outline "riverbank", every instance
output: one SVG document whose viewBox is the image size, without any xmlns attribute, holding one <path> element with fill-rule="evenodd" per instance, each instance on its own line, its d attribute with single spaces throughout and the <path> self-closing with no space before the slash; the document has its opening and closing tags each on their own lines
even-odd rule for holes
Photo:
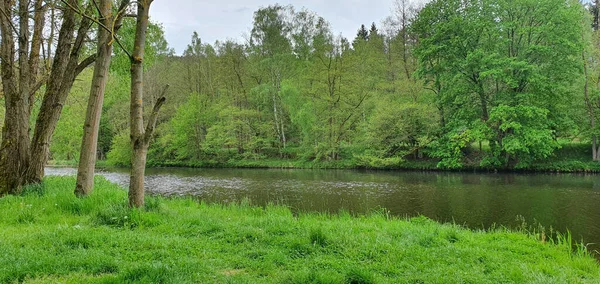
<svg viewBox="0 0 600 284">
<path fill-rule="evenodd" d="M 464 171 L 487 172 L 549 172 L 572 173 L 600 173 L 600 162 L 591 160 L 592 153 L 589 145 L 582 143 L 565 144 L 547 159 L 536 161 L 525 168 L 498 168 L 484 167 L 480 165 L 484 155 L 474 148 L 465 158 L 461 167 L 449 169 L 438 167 L 439 159 L 429 158 L 414 159 L 409 157 L 402 161 L 395 164 L 388 164 L 375 161 L 370 163 L 350 156 L 334 161 L 320 161 L 297 159 L 270 158 L 258 159 L 240 159 L 233 157 L 228 159 L 180 160 L 156 159 L 150 156 L 146 166 L 157 168 L 173 167 L 184 168 L 260 168 L 283 169 L 361 169 L 384 170 L 429 171 L 448 171 L 459 172 Z M 58 167 L 62 166 L 77 167 L 78 163 L 74 160 L 62 161 L 49 161 L 49 166 Z M 99 160 L 96 167 L 125 167 L 126 165 L 112 163 L 106 160 Z"/>
<path fill-rule="evenodd" d="M 148 198 L 146 211 L 132 210 L 125 207 L 126 191 L 100 178 L 96 182 L 96 190 L 90 198 L 80 200 L 73 196 L 74 179 L 67 177 L 48 177 L 43 186 L 29 188 L 24 196 L 8 196 L 0 200 L 0 282 L 30 281 L 38 283 L 69 282 L 161 282 L 184 283 L 226 282 L 356 283 L 456 283 L 461 282 L 484 283 L 510 282 L 565 283 L 597 283 L 600 279 L 600 265 L 583 250 L 573 252 L 568 237 L 555 242 L 523 233 L 498 230 L 488 232 L 468 230 L 455 225 L 437 223 L 425 218 L 399 219 L 390 217 L 383 210 L 366 216 L 353 216 L 344 212 L 335 215 L 313 214 L 294 215 L 288 208 L 276 206 L 256 207 L 246 202 L 234 205 L 207 205 L 188 198 L 167 199 L 156 197 Z"/>
</svg>

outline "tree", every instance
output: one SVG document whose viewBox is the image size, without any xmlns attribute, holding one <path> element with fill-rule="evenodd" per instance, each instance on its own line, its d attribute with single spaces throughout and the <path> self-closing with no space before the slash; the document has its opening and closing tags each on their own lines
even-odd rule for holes
<svg viewBox="0 0 600 284">
<path fill-rule="evenodd" d="M 85 112 L 80 110 L 85 109 L 89 95 L 93 70 L 87 69 L 78 78 L 75 82 L 69 96 L 65 102 L 62 113 L 52 137 L 52 143 L 50 146 L 50 159 L 57 161 L 75 161 L 80 155 L 81 143 L 83 132 L 83 126 L 85 118 Z"/>
<path fill-rule="evenodd" d="M 457 1 L 434 1 L 427 4 L 416 19 L 413 27 L 419 38 L 419 45 L 415 52 L 420 63 L 419 73 L 433 83 L 432 89 L 437 89 L 441 95 L 439 99 L 447 118 L 446 131 L 449 136 L 439 142 L 452 141 L 453 137 L 461 137 L 463 147 L 475 141 L 488 141 L 491 148 L 481 165 L 496 167 L 525 167 L 534 160 L 547 157 L 557 148 L 556 135 L 570 124 L 566 109 L 573 100 L 574 93 L 571 88 L 580 75 L 581 41 L 580 5 L 575 1 L 550 0 L 546 1 Z M 440 157 L 455 159 L 461 152 L 452 150 L 453 154 L 439 153 Z M 438 145 L 440 150 L 454 148 Z M 554 21 L 561 21 L 560 27 L 555 26 Z"/>
<path fill-rule="evenodd" d="M 149 11 L 153 0 L 141 0 L 137 5 L 136 31 L 135 35 L 134 48 L 131 58 L 131 91 L 130 114 L 130 132 L 132 151 L 132 156 L 130 180 L 129 195 L 129 205 L 132 207 L 144 207 L 144 181 L 147 153 L 156 124 L 160 109 L 167 99 L 163 96 L 166 92 L 168 85 L 156 103 L 149 117 L 146 125 L 144 124 L 143 111 L 143 95 L 144 91 L 143 84 L 143 63 L 145 48 L 147 31 L 149 23 Z"/>
<path fill-rule="evenodd" d="M 97 153 L 98 136 L 105 90 L 108 79 L 108 74 L 113 52 L 113 43 L 115 40 L 114 32 L 120 28 L 126 9 L 129 4 L 130 0 L 123 0 L 118 8 L 117 15 L 113 15 L 112 0 L 100 0 L 98 11 L 99 15 L 96 59 L 86 114 L 84 126 L 84 131 L 82 139 L 75 194 L 81 197 L 89 195 L 93 189 L 95 168 Z"/>
<path fill-rule="evenodd" d="M 290 39 L 290 35 L 292 28 L 290 23 L 285 19 L 294 14 L 292 7 L 288 6 L 273 5 L 266 8 L 260 9 L 254 13 L 254 25 L 251 32 L 250 39 L 250 46 L 257 64 L 270 84 L 270 88 L 262 88 L 270 93 L 274 128 L 278 136 L 280 148 L 286 148 L 288 138 L 286 135 L 287 112 L 281 102 L 281 86 L 283 81 L 290 75 L 292 64 L 294 57 L 292 53 L 292 44 Z"/>
<path fill-rule="evenodd" d="M 368 37 L 366 38 L 368 39 L 372 38 L 374 36 L 378 36 L 379 31 L 378 30 L 375 23 L 373 22 L 370 28 Z"/>
<path fill-rule="evenodd" d="M 357 34 L 356 38 L 359 39 L 366 40 L 364 41 L 368 40 L 369 34 L 369 33 L 366 28 L 364 24 L 362 24 L 357 33 Z"/>
<path fill-rule="evenodd" d="M 0 148 L 0 195 L 11 193 L 19 193 L 24 185 L 41 181 L 48 156 L 51 137 L 61 113 L 63 105 L 77 75 L 96 59 L 93 55 L 81 60 L 85 40 L 90 27 L 88 18 L 78 19 L 74 10 L 64 9 L 58 37 L 56 52 L 52 58 L 47 57 L 48 62 L 53 61 L 47 74 L 41 74 L 40 59 L 46 15 L 47 10 L 41 0 L 35 0 L 31 9 L 29 1 L 23 0 L 16 3 L 12 1 L 0 1 L 0 10 L 3 14 L 0 18 L 0 27 L 1 45 L 0 50 L 2 81 L 2 89 L 5 99 L 5 114 L 2 141 Z M 30 120 L 34 104 L 34 96 L 43 84 L 46 85 L 32 140 L 30 136 Z M 78 5 L 76 0 L 64 0 L 65 7 Z M 17 11 L 17 24 L 12 21 L 15 7 Z M 54 37 L 54 23 L 51 23 L 50 36 Z M 33 28 L 30 29 L 30 15 L 33 11 Z M 15 46 L 15 34 L 18 40 L 18 50 Z M 52 43 L 52 39 L 48 39 L 48 51 Z M 50 9 L 53 17 L 55 9 Z"/>
<path fill-rule="evenodd" d="M 125 48 L 115 48 L 110 67 L 110 74 L 101 117 L 98 147 L 98 159 L 107 158 L 111 164 L 122 166 L 130 166 L 131 158 L 131 152 L 129 140 L 129 105 L 122 102 L 129 100 L 130 92 L 130 52 L 133 48 L 135 37 L 136 22 L 134 17 L 125 17 L 118 32 L 120 41 Z M 192 81 L 179 74 L 185 73 L 179 68 L 173 68 L 172 66 L 180 67 L 183 60 L 175 57 L 171 57 L 173 51 L 169 48 L 164 36 L 164 29 L 160 24 L 151 22 L 148 28 L 145 50 L 144 68 L 149 72 L 145 72 L 145 90 L 152 94 L 161 93 L 155 90 L 161 89 L 167 82 L 176 87 L 169 89 L 172 110 L 173 114 L 178 105 L 185 102 L 187 93 L 186 84 Z M 180 93 L 182 96 L 173 96 Z"/>
<path fill-rule="evenodd" d="M 600 147 L 598 137 L 599 133 L 597 123 L 600 104 L 598 104 L 598 95 L 600 88 L 599 64 L 600 58 L 600 47 L 598 27 L 598 1 L 595 1 L 587 7 L 592 19 L 591 25 L 588 21 L 582 21 L 583 25 L 581 37 L 585 44 L 581 51 L 581 61 L 584 73 L 583 80 L 583 100 L 585 103 L 585 116 L 583 126 L 584 135 L 588 137 L 591 141 L 592 153 L 592 159 L 595 161 L 600 161 Z M 583 18 L 586 18 L 584 14 Z"/>
</svg>

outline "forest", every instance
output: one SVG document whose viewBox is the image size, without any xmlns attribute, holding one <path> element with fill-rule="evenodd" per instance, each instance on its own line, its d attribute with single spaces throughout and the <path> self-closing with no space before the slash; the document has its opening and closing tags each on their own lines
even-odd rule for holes
<svg viewBox="0 0 600 284">
<path fill-rule="evenodd" d="M 531 170 L 597 170 L 600 153 L 598 120 L 600 113 L 600 49 L 598 1 L 580 2 L 573 0 L 436 0 L 425 3 L 396 0 L 389 16 L 380 22 L 358 24 L 354 39 L 335 34 L 327 20 L 304 8 L 274 4 L 257 10 L 243 42 L 228 40 L 207 43 L 195 32 L 183 54 L 178 55 L 169 47 L 162 24 L 149 20 L 144 48 L 142 117 L 157 122 L 148 140 L 147 166 L 232 167 L 381 168 Z M 40 1 L 25 1 L 11 21 L 4 21 L 3 41 L 6 33 L 17 34 L 18 14 L 23 12 L 34 26 L 18 27 L 32 38 L 27 60 L 21 62 L 20 56 L 2 54 L 2 67 L 29 63 L 31 100 L 25 104 L 21 135 L 26 142 L 22 164 L 81 164 L 82 158 L 102 165 L 130 166 L 132 156 L 129 100 L 132 57 L 138 24 L 134 17 L 122 17 L 118 4 L 111 8 L 120 24 L 107 35 L 97 11 L 82 1 Z M 4 70 L 0 117 L 3 121 L 3 165 L 7 167 L 12 123 L 17 124 L 10 114 L 8 90 L 24 78 L 9 81 Z M 95 89 L 103 95 L 97 115 L 97 138 L 84 110 L 92 101 L 98 67 L 106 68 L 106 87 Z M 53 72 L 72 63 L 57 64 L 59 56 L 74 58 L 70 84 L 54 84 Z M 95 54 L 96 40 L 104 35 L 111 38 L 108 61 Z M 70 39 L 77 44 L 69 50 L 61 51 L 61 36 L 66 24 L 71 24 Z M 38 128 L 53 107 L 54 127 Z M 68 91 L 55 102 L 45 98 L 55 90 Z M 82 150 L 82 144 L 97 140 L 97 151 Z M 41 179 L 39 174 L 25 174 L 24 183 Z M 159 112 L 152 106 L 159 100 L 165 104 Z M 6 16 L 10 3 L 5 1 L 2 11 Z"/>
<path fill-rule="evenodd" d="M 328 20 L 307 8 L 276 4 L 257 8 L 242 39 L 224 39 L 210 43 L 202 40 L 203 30 L 192 33 L 183 54 L 177 54 L 167 40 L 165 25 L 151 18 L 155 0 L 0 0 L 0 206 L 0 283 L 509 283 L 600 283 L 598 175 L 496 174 L 500 171 L 600 172 L 600 0 L 391 0 L 389 17 L 356 24 L 356 33 L 350 37 L 338 34 Z M 185 6 L 181 0 L 167 2 L 178 17 Z M 311 169 L 383 169 L 377 171 Z M 462 171 L 466 173 L 433 173 L 424 171 Z"/>
</svg>

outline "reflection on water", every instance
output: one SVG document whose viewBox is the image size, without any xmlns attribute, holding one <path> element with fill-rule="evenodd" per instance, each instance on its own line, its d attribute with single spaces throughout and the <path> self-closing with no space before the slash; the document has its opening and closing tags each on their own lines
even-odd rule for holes
<svg viewBox="0 0 600 284">
<path fill-rule="evenodd" d="M 149 193 L 164 195 L 192 195 L 206 202 L 235 202 L 246 198 L 256 205 L 271 203 L 283 204 L 299 211 L 337 212 L 342 209 L 357 213 L 365 213 L 380 207 L 388 209 L 395 216 L 413 216 L 421 214 L 442 222 L 454 222 L 473 228 L 487 228 L 494 225 L 512 227 L 519 225 L 518 216 L 523 216 L 528 223 L 538 223 L 542 226 L 565 232 L 568 227 L 576 240 L 582 239 L 593 249 L 600 249 L 600 226 L 600 175 L 502 174 L 434 173 L 379 171 L 224 169 L 148 169 L 145 187 Z M 97 172 L 113 182 L 127 187 L 129 178 L 128 171 L 120 169 L 108 169 Z M 76 170 L 67 168 L 48 168 L 45 172 L 49 175 L 74 175 Z"/>
</svg>

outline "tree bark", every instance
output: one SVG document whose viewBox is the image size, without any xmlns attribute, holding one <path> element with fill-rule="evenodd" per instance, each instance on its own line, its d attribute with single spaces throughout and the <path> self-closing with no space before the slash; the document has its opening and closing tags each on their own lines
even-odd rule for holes
<svg viewBox="0 0 600 284">
<path fill-rule="evenodd" d="M 91 20 L 84 18 L 77 23 L 76 14 L 72 9 L 64 9 L 59 34 L 56 53 L 52 54 L 51 49 L 55 23 L 51 19 L 50 36 L 46 53 L 41 52 L 43 45 L 43 35 L 48 4 L 44 5 L 42 0 L 29 1 L 25 0 L 18 2 L 18 27 L 12 21 L 15 1 L 0 0 L 0 8 L 2 12 L 0 19 L 1 42 L 0 47 L 2 82 L 5 99 L 6 114 L 3 131 L 3 140 L 0 149 L 0 195 L 8 193 L 18 193 L 24 184 L 40 182 L 44 174 L 44 167 L 48 158 L 50 140 L 62 111 L 62 107 L 77 75 L 95 60 L 95 56 L 91 56 L 79 63 L 80 54 L 90 28 Z M 36 122 L 33 138 L 30 144 L 30 120 L 34 103 L 35 93 L 46 83 L 42 104 Z M 78 0 L 66 0 L 65 4 L 74 7 L 78 5 Z M 18 35 L 19 49 L 15 52 L 15 35 Z M 41 57 L 46 57 L 45 68 L 41 68 L 40 63 Z M 76 40 L 74 37 L 76 25 L 79 24 Z M 51 7 L 52 19 L 54 18 L 54 7 Z M 33 23 L 33 28 L 30 30 L 29 23 Z M 29 19 L 33 12 L 33 22 Z M 30 12 L 30 3 L 34 4 Z M 34 35 L 29 39 L 30 32 Z M 45 73 L 40 75 L 40 70 Z"/>
<path fill-rule="evenodd" d="M 33 36 L 31 42 L 31 51 L 28 64 L 29 71 L 30 77 L 29 79 L 30 83 L 29 89 L 31 90 L 29 96 L 30 94 L 29 102 L 30 104 L 29 109 L 29 113 L 33 112 L 32 111 L 35 100 L 35 91 L 39 88 L 35 87 L 39 84 L 38 82 L 39 66 L 40 56 L 42 41 L 42 36 L 44 27 L 45 19 L 45 12 L 46 8 L 43 4 L 43 0 L 35 0 L 34 9 L 34 21 Z"/>
<path fill-rule="evenodd" d="M 584 76 L 584 97 L 586 105 L 588 109 L 588 113 L 590 120 L 590 125 L 593 133 L 592 136 L 592 157 L 593 161 L 598 161 L 599 157 L 597 141 L 597 135 L 595 134 L 596 122 L 595 111 L 589 95 L 589 81 L 588 66 L 587 62 L 585 48 L 581 53 L 582 60 L 583 64 Z M 582 40 L 585 40 L 583 33 L 582 34 Z"/>
<path fill-rule="evenodd" d="M 24 174 L 28 166 L 29 160 L 29 108 L 30 90 L 29 85 L 30 81 L 28 64 L 29 44 L 29 1 L 23 0 L 18 1 L 18 31 L 12 22 L 12 1 L 2 0 L 0 4 L 0 8 L 3 14 L 0 18 L 1 44 L 1 52 L 2 63 L 1 70 L 6 112 L 3 130 L 3 138 L 0 148 L 0 195 L 20 193 L 23 185 Z M 18 66 L 15 65 L 15 45 L 13 33 L 18 35 Z"/>
<path fill-rule="evenodd" d="M 144 128 L 143 107 L 143 63 L 146 35 L 149 22 L 149 11 L 152 0 L 140 0 L 137 6 L 137 18 L 134 48 L 131 59 L 131 89 L 130 112 L 130 132 L 132 152 L 131 162 L 130 185 L 128 194 L 130 207 L 144 207 L 144 179 L 147 153 L 150 142 L 156 123 L 158 113 L 165 101 L 164 92 L 156 103 L 152 113 L 149 118 L 146 128 Z"/>
<path fill-rule="evenodd" d="M 595 131 L 595 114 L 594 107 L 591 102 L 589 95 L 589 83 L 587 62 L 585 56 L 585 51 L 582 51 L 583 66 L 584 72 L 584 96 L 586 104 L 588 108 L 588 113 L 590 120 L 590 125 L 593 133 Z M 594 161 L 598 161 L 597 144 L 597 138 L 596 134 L 592 134 L 592 157 Z"/>
<path fill-rule="evenodd" d="M 112 42 L 112 34 L 106 29 L 99 27 L 98 30 L 97 55 L 94 70 L 84 125 L 84 132 L 82 140 L 75 192 L 78 197 L 88 196 L 93 191 L 97 146 L 100 120 L 104 97 L 105 89 L 108 79 L 108 73 L 111 60 L 113 47 Z M 105 27 L 111 26 L 113 21 L 111 0 L 101 0 L 99 5 L 100 21 Z"/>
<path fill-rule="evenodd" d="M 26 178 L 26 183 L 40 183 L 44 175 L 44 169 L 49 157 L 49 150 L 51 138 L 53 134 L 61 114 L 63 106 L 78 74 L 95 60 L 95 56 L 91 56 L 79 63 L 79 59 L 83 45 L 90 27 L 91 20 L 84 18 L 80 21 L 76 37 L 73 35 L 76 27 L 76 16 L 74 11 L 70 9 L 66 9 L 63 15 L 63 20 L 59 34 L 59 39 L 56 52 L 44 95 L 36 123 L 30 151 L 31 155 L 31 159 Z"/>
</svg>

